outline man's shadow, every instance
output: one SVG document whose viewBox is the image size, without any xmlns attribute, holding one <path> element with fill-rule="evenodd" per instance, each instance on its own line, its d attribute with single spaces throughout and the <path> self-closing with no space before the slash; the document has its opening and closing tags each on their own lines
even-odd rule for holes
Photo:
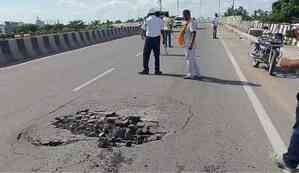
<svg viewBox="0 0 299 173">
<path fill-rule="evenodd" d="M 256 83 L 243 81 L 229 80 L 222 79 L 211 77 L 206 76 L 202 76 L 198 79 L 197 79 L 193 81 L 197 81 L 209 83 L 214 83 L 224 85 L 242 86 L 248 86 L 257 87 L 261 87 L 261 85 Z M 185 75 L 179 74 L 163 74 L 162 76 L 172 77 L 183 78 L 185 77 Z"/>
</svg>

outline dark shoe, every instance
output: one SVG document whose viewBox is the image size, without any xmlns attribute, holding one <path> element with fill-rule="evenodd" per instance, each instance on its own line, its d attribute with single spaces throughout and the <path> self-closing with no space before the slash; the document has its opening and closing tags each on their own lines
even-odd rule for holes
<svg viewBox="0 0 299 173">
<path fill-rule="evenodd" d="M 140 72 L 139 73 L 139 74 L 144 75 L 148 75 L 149 73 L 149 71 L 144 70 Z"/>
<path fill-rule="evenodd" d="M 199 76 L 196 76 L 192 77 L 192 80 L 199 80 L 203 79 Z"/>
<path fill-rule="evenodd" d="M 276 165 L 277 165 L 277 167 L 283 170 L 286 170 L 291 173 L 295 173 L 298 172 L 298 168 L 297 170 L 295 166 L 295 168 L 293 167 L 292 167 L 285 162 L 283 158 L 278 156 L 279 155 L 275 155 L 274 157 Z"/>
<path fill-rule="evenodd" d="M 192 79 L 192 76 L 188 75 L 187 75 L 183 78 L 186 79 Z"/>
<path fill-rule="evenodd" d="M 156 70 L 155 75 L 161 75 L 164 74 L 160 71 L 157 71 Z"/>
<path fill-rule="evenodd" d="M 190 76 L 188 75 L 184 77 L 184 79 L 195 80 L 201 80 L 201 77 L 199 76 Z"/>
</svg>

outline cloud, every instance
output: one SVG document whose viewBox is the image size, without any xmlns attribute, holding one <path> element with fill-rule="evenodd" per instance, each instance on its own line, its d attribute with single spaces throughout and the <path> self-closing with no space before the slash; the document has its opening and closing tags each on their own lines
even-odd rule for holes
<svg viewBox="0 0 299 173">
<path fill-rule="evenodd" d="M 80 19 L 87 21 L 96 20 L 94 19 L 104 20 L 108 19 L 113 20 L 119 19 L 124 20 L 131 18 L 141 17 L 146 15 L 150 8 L 157 7 L 158 5 L 158 0 L 41 0 L 32 0 L 26 3 L 26 8 L 18 2 L 20 0 L 10 0 L 7 7 L 5 3 L 0 6 L 0 20 L 23 20 L 27 22 L 34 22 L 37 16 L 39 16 L 45 20 L 51 20 L 67 22 L 71 20 Z M 195 17 L 200 16 L 211 16 L 218 11 L 218 0 L 180 0 L 180 10 L 187 8 L 190 9 Z M 276 0 L 236 0 L 236 6 L 242 5 L 243 6 L 250 11 L 260 8 L 265 9 L 270 9 L 272 3 Z M 176 0 L 163 0 L 163 9 L 170 11 L 171 15 L 176 15 L 177 11 Z M 221 11 L 223 12 L 232 5 L 231 0 L 221 0 Z"/>
<path fill-rule="evenodd" d="M 69 8 L 86 8 L 88 7 L 87 4 L 84 4 L 86 3 L 79 0 L 59 0 L 58 3 L 58 5 Z"/>
</svg>

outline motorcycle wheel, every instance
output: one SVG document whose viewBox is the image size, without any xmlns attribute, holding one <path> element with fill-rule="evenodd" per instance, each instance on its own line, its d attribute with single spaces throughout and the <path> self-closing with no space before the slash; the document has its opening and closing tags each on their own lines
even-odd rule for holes
<svg viewBox="0 0 299 173">
<path fill-rule="evenodd" d="M 270 75 L 273 76 L 274 74 L 273 73 L 276 66 L 276 62 L 277 64 L 276 60 L 278 56 L 278 52 L 277 51 L 273 51 L 272 54 L 269 66 L 269 69 L 268 70 Z"/>
</svg>

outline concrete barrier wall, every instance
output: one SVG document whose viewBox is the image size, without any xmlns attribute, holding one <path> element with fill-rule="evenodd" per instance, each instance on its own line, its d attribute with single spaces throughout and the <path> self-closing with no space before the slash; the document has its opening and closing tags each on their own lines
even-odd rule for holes
<svg viewBox="0 0 299 173">
<path fill-rule="evenodd" d="M 24 39 L 24 43 L 28 53 L 29 57 L 30 58 L 34 58 L 38 56 L 37 52 L 35 51 L 32 45 L 31 38 L 24 38 L 23 41 Z"/>
<path fill-rule="evenodd" d="M 0 63 L 2 64 L 6 64 L 10 62 L 11 60 L 12 62 L 11 52 L 9 47 L 8 42 L 7 40 L 2 40 L 4 41 L 0 41 Z"/>
<path fill-rule="evenodd" d="M 44 39 L 44 36 L 37 36 L 39 37 L 35 37 L 37 38 L 37 42 L 39 46 L 40 52 L 41 54 L 39 55 L 45 55 L 49 54 L 49 50 L 47 50 Z"/>
<path fill-rule="evenodd" d="M 0 51 L 0 64 L 4 64 L 8 62 L 6 57 L 3 53 L 1 48 Z"/>
<path fill-rule="evenodd" d="M 97 43 L 97 39 L 96 32 L 94 31 L 90 31 L 89 34 L 91 37 L 91 43 L 93 44 Z"/>
<path fill-rule="evenodd" d="M 22 60 L 28 59 L 32 59 L 41 57 L 49 55 L 82 47 L 98 43 L 120 38 L 136 34 L 139 29 L 138 27 L 123 27 L 119 28 L 115 28 L 111 29 L 90 31 L 82 32 L 71 32 L 67 33 L 55 34 L 40 36 L 36 36 L 23 38 L 3 40 L 0 40 L 0 66 L 7 65 L 11 63 L 15 63 Z"/>
<path fill-rule="evenodd" d="M 88 43 L 86 36 L 84 32 L 79 32 L 79 35 L 82 42 L 85 47 L 86 45 L 87 47 Z"/>
<path fill-rule="evenodd" d="M 78 43 L 77 43 L 79 47 L 84 47 L 85 45 L 84 40 L 81 39 L 79 32 L 75 32 L 72 34 L 74 34 Z"/>
<path fill-rule="evenodd" d="M 100 30 L 96 30 L 95 32 L 96 32 L 97 39 L 96 37 L 97 43 L 101 43 L 103 40 L 103 38 L 101 34 Z"/>
<path fill-rule="evenodd" d="M 49 42 L 53 52 L 55 53 L 60 51 L 59 50 L 58 46 L 55 41 L 55 37 L 54 36 L 56 35 L 50 35 L 49 38 Z"/>
</svg>

